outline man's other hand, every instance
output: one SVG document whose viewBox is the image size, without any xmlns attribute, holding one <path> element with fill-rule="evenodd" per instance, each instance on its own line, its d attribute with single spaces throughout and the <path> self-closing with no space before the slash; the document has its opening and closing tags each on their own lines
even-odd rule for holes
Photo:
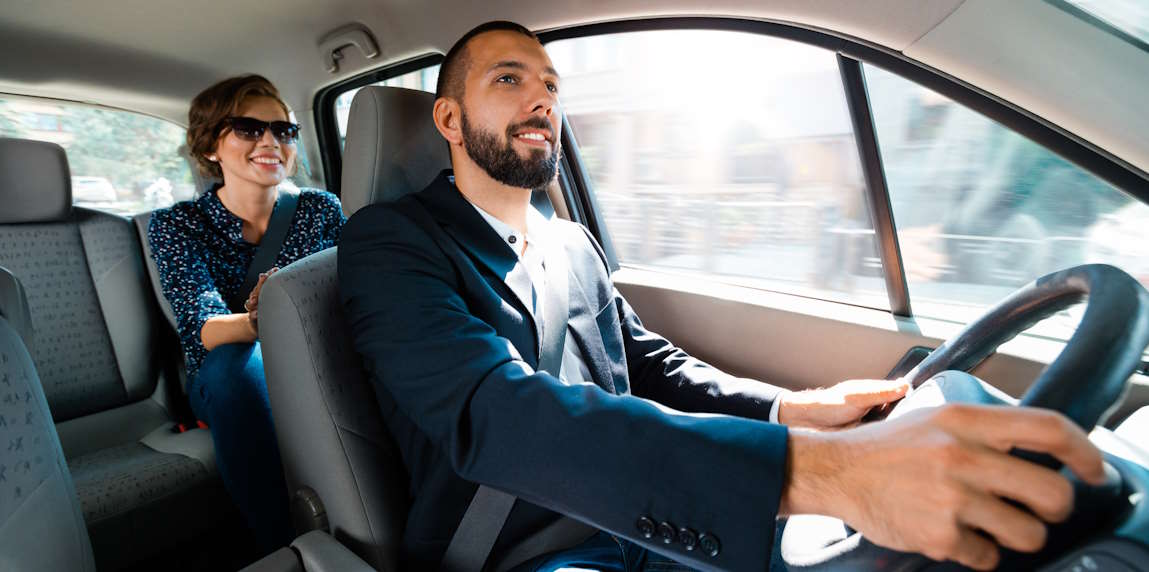
<svg viewBox="0 0 1149 572">
<path fill-rule="evenodd" d="M 778 423 L 790 426 L 823 430 L 848 428 L 857 425 L 870 408 L 903 398 L 909 390 L 909 383 L 899 380 L 847 380 L 831 387 L 783 394 L 778 413 Z"/>
<path fill-rule="evenodd" d="M 921 553 L 935 560 L 952 560 L 979 570 L 993 569 L 1000 559 L 998 545 L 1029 553 L 1040 549 L 1046 542 L 1046 523 L 1066 520 L 1073 507 L 1073 489 L 1067 478 L 1058 472 L 1007 454 L 1013 447 L 1052 455 L 1083 480 L 1092 484 L 1104 483 L 1102 456 L 1079 427 L 1057 412 L 1034 408 L 953 404 L 915 411 L 898 418 L 839 432 L 791 432 L 788 454 L 788 480 L 783 493 L 781 514 L 820 514 L 838 517 L 876 544 L 902 551 Z"/>
</svg>

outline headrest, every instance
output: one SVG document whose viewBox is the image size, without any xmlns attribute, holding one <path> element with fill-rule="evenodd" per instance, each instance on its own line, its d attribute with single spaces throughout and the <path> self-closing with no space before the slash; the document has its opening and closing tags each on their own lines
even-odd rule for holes
<svg viewBox="0 0 1149 572">
<path fill-rule="evenodd" d="M 406 194 L 423 189 L 443 170 L 451 167 L 447 143 L 435 127 L 432 117 L 434 94 L 417 90 L 389 87 L 371 86 L 360 89 L 353 99 L 349 115 L 342 167 L 341 200 L 345 214 L 349 216 L 362 207 L 374 203 L 394 200 Z"/>
<path fill-rule="evenodd" d="M 64 149 L 57 144 L 30 140 L 10 138 L 0 138 L 0 212 L 0 224 L 17 223 L 49 222 L 62 220 L 70 216 L 72 205 L 72 193 L 69 169 Z"/>
<path fill-rule="evenodd" d="M 25 292 L 22 285 L 16 277 L 4 267 L 0 267 L 0 317 L 6 319 L 24 341 L 26 346 L 31 347 L 32 324 L 30 313 Z"/>
</svg>

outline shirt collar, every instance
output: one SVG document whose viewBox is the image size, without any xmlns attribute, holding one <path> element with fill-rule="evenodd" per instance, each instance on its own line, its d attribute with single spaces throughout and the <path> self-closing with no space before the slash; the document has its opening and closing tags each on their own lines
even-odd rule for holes
<svg viewBox="0 0 1149 572">
<path fill-rule="evenodd" d="M 217 182 L 195 201 L 199 208 L 207 217 L 211 224 L 232 241 L 238 243 L 243 243 L 242 227 L 243 221 L 223 205 L 217 195 L 218 189 L 223 185 Z"/>
<path fill-rule="evenodd" d="M 526 238 L 527 244 L 537 247 L 542 246 L 547 238 L 547 225 L 550 221 L 532 205 L 527 206 L 527 231 L 525 236 L 512 227 L 476 205 L 469 203 L 488 224 L 517 255 L 522 249 L 522 241 Z"/>
</svg>

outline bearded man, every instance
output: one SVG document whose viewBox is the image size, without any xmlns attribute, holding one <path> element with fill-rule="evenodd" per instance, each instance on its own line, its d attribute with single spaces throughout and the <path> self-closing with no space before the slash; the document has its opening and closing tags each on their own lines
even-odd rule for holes
<svg viewBox="0 0 1149 572">
<path fill-rule="evenodd" d="M 344 228 L 338 260 L 341 297 L 353 338 L 409 472 L 411 506 L 402 544 L 403 570 L 673 570 L 678 569 L 767 570 L 772 560 L 777 515 L 805 513 L 836 515 L 877 543 L 986 569 L 997 563 L 997 544 L 1034 551 L 1045 541 L 1042 521 L 1066 517 L 1073 500 L 1064 476 L 1005 454 L 1021 434 L 1029 449 L 1050 452 L 1092 482 L 1102 478 L 1100 455 L 1073 424 L 1049 411 L 951 406 L 848 430 L 872 407 L 903 397 L 908 388 L 899 382 L 849 381 L 821 390 L 791 393 L 759 381 L 735 378 L 694 358 L 645 327 L 611 282 L 606 259 L 589 231 L 574 222 L 545 218 L 531 206 L 531 195 L 552 181 L 561 152 L 561 79 L 535 35 L 518 24 L 492 21 L 469 32 L 449 51 L 442 65 L 432 120 L 449 146 L 452 166 L 421 192 L 359 210 Z"/>
</svg>

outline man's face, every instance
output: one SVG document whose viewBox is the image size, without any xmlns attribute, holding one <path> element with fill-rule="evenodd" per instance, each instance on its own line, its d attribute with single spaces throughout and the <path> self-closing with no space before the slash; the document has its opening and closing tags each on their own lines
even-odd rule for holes
<svg viewBox="0 0 1149 572">
<path fill-rule="evenodd" d="M 531 38 L 518 33 L 498 31 L 481 34 L 470 41 L 467 47 L 470 65 L 466 75 L 463 101 L 460 106 L 463 147 L 470 158 L 492 178 L 506 185 L 534 190 L 545 187 L 555 175 L 560 152 L 561 112 L 558 102 L 559 79 L 543 47 Z"/>
</svg>

